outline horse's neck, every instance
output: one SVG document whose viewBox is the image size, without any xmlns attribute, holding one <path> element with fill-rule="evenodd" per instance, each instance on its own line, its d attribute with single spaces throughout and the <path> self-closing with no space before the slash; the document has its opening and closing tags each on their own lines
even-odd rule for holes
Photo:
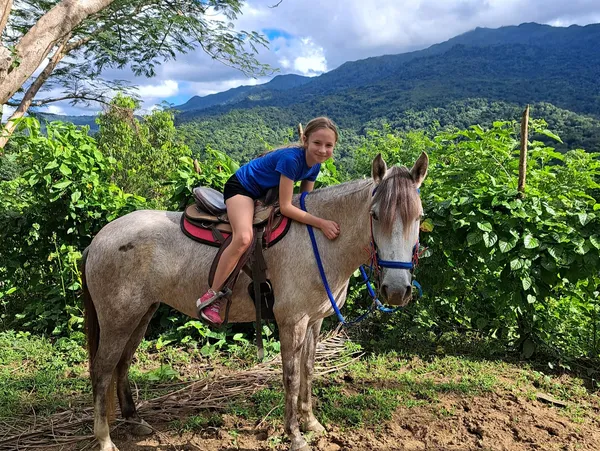
<svg viewBox="0 0 600 451">
<path fill-rule="evenodd" d="M 336 266 L 337 270 L 348 277 L 362 264 L 368 261 L 368 248 L 370 240 L 369 217 L 369 210 L 373 185 L 371 181 L 364 180 L 350 182 L 321 190 L 317 190 L 308 198 L 313 201 L 307 207 L 309 213 L 325 219 L 335 221 L 340 227 L 340 234 L 335 241 L 326 241 L 320 250 L 323 260 L 327 260 Z"/>
</svg>

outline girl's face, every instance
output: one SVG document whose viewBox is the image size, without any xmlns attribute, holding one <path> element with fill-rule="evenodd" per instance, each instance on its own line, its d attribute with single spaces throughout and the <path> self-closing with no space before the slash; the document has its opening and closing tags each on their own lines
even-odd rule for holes
<svg viewBox="0 0 600 451">
<path fill-rule="evenodd" d="M 312 132 L 307 138 L 306 136 L 304 142 L 306 150 L 306 156 L 308 165 L 311 166 L 318 163 L 322 163 L 331 158 L 336 142 L 336 137 L 334 131 L 328 128 L 322 128 Z"/>
</svg>

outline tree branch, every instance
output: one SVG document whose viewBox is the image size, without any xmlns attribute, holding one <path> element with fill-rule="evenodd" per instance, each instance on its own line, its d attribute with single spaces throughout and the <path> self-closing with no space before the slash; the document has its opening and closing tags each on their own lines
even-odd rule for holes
<svg viewBox="0 0 600 451">
<path fill-rule="evenodd" d="M 12 8 L 13 0 L 0 0 L 0 36 L 1 36 L 8 21 L 10 14 Z"/>
<path fill-rule="evenodd" d="M 72 94 L 68 94 L 60 97 L 41 99 L 32 101 L 30 107 L 40 107 L 48 104 L 66 100 L 81 100 L 85 101 L 96 102 L 106 105 L 110 105 L 110 101 L 106 99 L 103 95 L 94 96 L 90 96 L 85 94 L 80 94 L 74 93 Z M 10 101 L 5 104 L 5 105 L 14 107 L 18 107 L 20 105 L 21 101 L 14 102 Z"/>
<path fill-rule="evenodd" d="M 0 71 L 0 104 L 6 103 L 15 93 L 31 76 L 44 60 L 58 41 L 75 29 L 85 19 L 110 5 L 115 0 L 63 0 L 41 17 L 38 21 L 21 39 L 15 48 L 21 63 L 9 73 L 5 75 Z"/>
<path fill-rule="evenodd" d="M 0 149 L 3 149 L 14 131 L 16 127 L 16 119 L 23 117 L 31 105 L 35 96 L 39 90 L 52 73 L 58 64 L 65 55 L 65 50 L 66 44 L 70 38 L 70 32 L 69 35 L 65 37 L 46 66 L 40 74 L 27 90 L 21 102 L 15 111 L 11 116 L 3 129 L 0 133 Z"/>
</svg>

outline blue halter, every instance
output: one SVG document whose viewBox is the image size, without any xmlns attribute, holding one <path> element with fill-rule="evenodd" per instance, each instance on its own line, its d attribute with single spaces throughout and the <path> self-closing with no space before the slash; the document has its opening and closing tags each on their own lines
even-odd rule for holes
<svg viewBox="0 0 600 451">
<path fill-rule="evenodd" d="M 356 319 L 348 322 L 341 313 L 335 301 L 334 297 L 328 284 L 316 241 L 314 233 L 313 227 L 307 224 L 307 228 L 322 281 L 334 311 L 341 324 L 348 326 L 359 322 L 366 318 L 375 308 L 385 313 L 394 313 L 402 307 L 397 307 L 392 309 L 384 306 L 379 300 L 372 287 L 369 279 L 363 267 L 359 267 L 369 294 L 373 300 L 373 303 L 365 313 Z M 374 262 L 378 268 L 387 268 L 413 270 L 415 265 L 415 257 L 418 252 L 418 241 L 415 247 L 413 261 L 409 262 L 380 260 L 377 252 L 377 248 L 373 238 L 372 221 L 371 216 L 371 245 L 373 250 Z M 305 199 L 309 192 L 303 192 L 300 197 L 300 205 L 302 210 L 306 212 Z M 420 285 L 415 281 L 412 282 L 418 289 L 420 294 L 422 294 Z"/>
</svg>

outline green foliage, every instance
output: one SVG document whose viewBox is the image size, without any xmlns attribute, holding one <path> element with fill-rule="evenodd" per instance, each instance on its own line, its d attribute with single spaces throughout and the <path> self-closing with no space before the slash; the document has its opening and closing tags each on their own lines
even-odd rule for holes
<svg viewBox="0 0 600 451">
<path fill-rule="evenodd" d="M 114 158 L 115 163 L 111 181 L 125 191 L 147 197 L 160 207 L 170 188 L 166 186 L 164 178 L 176 170 L 181 157 L 190 155 L 189 149 L 178 140 L 173 122 L 172 113 L 162 110 L 155 110 L 140 120 L 133 115 L 140 104 L 130 97 L 118 95 L 112 101 L 109 110 L 98 116 L 97 121 L 100 129 L 96 136 L 98 148 L 104 155 Z"/>
<path fill-rule="evenodd" d="M 15 136 L 13 146 L 15 160 L 19 166 L 19 175 L 11 180 L 0 181 L 0 249 L 3 257 L 0 269 L 3 281 L 0 287 L 0 301 L 5 308 L 0 320 L 8 326 L 19 324 L 32 330 L 59 333 L 67 329 L 79 329 L 82 322 L 77 298 L 80 287 L 80 276 L 77 265 L 82 251 L 104 224 L 143 205 L 144 199 L 124 192 L 110 181 L 114 159 L 103 155 L 87 132 L 68 124 L 58 123 L 49 124 L 46 137 L 40 134 L 39 122 L 28 117 L 21 124 L 27 128 L 27 135 Z"/>
<path fill-rule="evenodd" d="M 180 157 L 177 170 L 168 182 L 172 194 L 170 198 L 170 204 L 173 209 L 182 209 L 190 203 L 192 198 L 193 189 L 198 186 L 212 187 L 222 192 L 224 185 L 228 179 L 239 167 L 235 161 L 225 154 L 209 147 L 205 149 L 207 158 L 200 162 L 189 157 Z"/>
<path fill-rule="evenodd" d="M 217 428 L 224 425 L 224 421 L 221 415 L 217 413 L 212 413 L 203 413 L 199 415 L 190 416 L 184 420 L 176 420 L 170 425 L 180 433 L 187 432 L 192 432 L 197 433 L 201 432 L 208 427 Z"/>
<path fill-rule="evenodd" d="M 538 345 L 565 350 L 572 355 L 598 357 L 599 344 L 597 334 L 599 308 L 597 291 L 599 268 L 597 232 L 600 228 L 598 196 L 600 165 L 597 155 L 575 150 L 563 155 L 537 141 L 530 143 L 526 195 L 522 198 L 517 194 L 518 157 L 517 127 L 514 122 L 495 122 L 489 131 L 477 126 L 454 133 L 443 133 L 438 136 L 431 151 L 429 176 L 421 192 L 424 206 L 434 230 L 423 234 L 422 243 L 429 248 L 417 275 L 428 294 L 414 311 L 415 330 L 443 332 L 455 328 L 474 329 L 517 345 L 528 358 Z M 532 133 L 550 135 L 544 121 L 532 121 Z"/>
<path fill-rule="evenodd" d="M 235 160 L 244 163 L 266 151 L 282 145 L 286 145 L 297 140 L 296 126 L 300 120 L 293 115 L 284 113 L 284 117 L 291 116 L 288 120 L 282 122 L 282 111 L 274 108 L 266 108 L 258 111 L 235 111 L 213 118 L 204 118 L 196 121 L 183 123 L 178 128 L 184 140 L 196 157 L 202 159 L 207 157 L 206 148 L 219 149 Z M 177 121 L 181 121 L 180 115 Z"/>
</svg>

